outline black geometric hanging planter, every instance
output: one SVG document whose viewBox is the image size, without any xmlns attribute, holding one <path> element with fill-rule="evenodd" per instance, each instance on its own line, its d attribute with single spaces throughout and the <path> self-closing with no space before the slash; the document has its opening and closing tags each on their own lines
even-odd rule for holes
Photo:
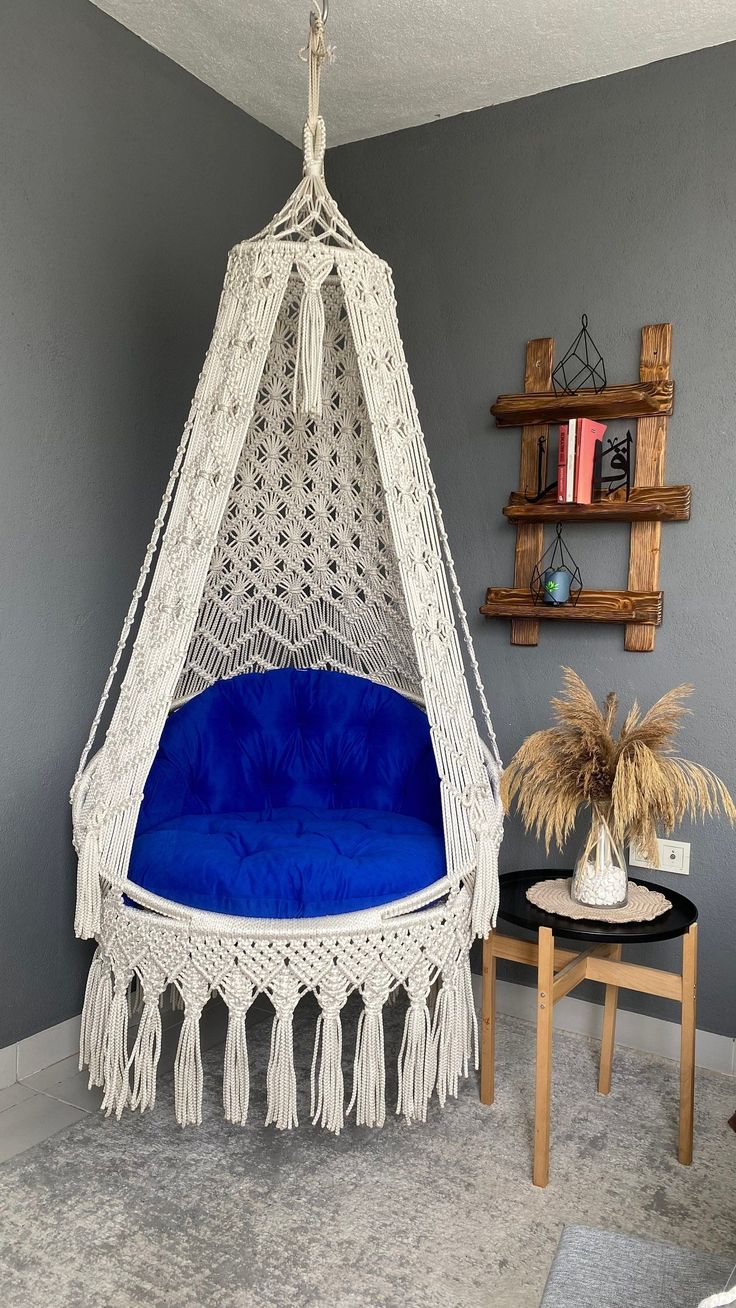
<svg viewBox="0 0 736 1308">
<path fill-rule="evenodd" d="M 552 373 L 552 381 L 555 392 L 559 394 L 575 394 L 586 385 L 593 388 L 596 393 L 602 390 L 606 385 L 606 372 L 603 358 L 587 330 L 588 316 L 583 313 L 581 330 L 573 343 Z"/>
<path fill-rule="evenodd" d="M 555 540 L 543 554 L 533 569 L 530 585 L 530 590 L 534 604 L 543 603 L 558 606 L 566 604 L 576 605 L 582 589 L 582 579 L 578 566 L 566 546 L 562 538 L 562 524 L 557 522 Z"/>
</svg>

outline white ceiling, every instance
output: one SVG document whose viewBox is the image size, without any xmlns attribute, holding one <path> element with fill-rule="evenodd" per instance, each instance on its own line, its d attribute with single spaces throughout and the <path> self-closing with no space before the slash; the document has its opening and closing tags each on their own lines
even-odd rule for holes
<svg viewBox="0 0 736 1308">
<path fill-rule="evenodd" d="M 337 60 L 324 71 L 322 101 L 330 144 L 373 136 L 648 63 L 682 53 L 736 39 L 736 0 L 509 0 L 332 0 L 327 27 L 328 41 L 336 46 Z M 308 30 L 309 0 L 92 0 L 97 6 L 261 122 L 298 144 L 305 112 L 306 70 L 296 57 Z"/>
</svg>

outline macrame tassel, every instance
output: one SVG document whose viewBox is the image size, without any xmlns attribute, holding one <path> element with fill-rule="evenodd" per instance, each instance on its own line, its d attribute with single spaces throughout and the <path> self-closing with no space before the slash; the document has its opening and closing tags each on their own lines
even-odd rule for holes
<svg viewBox="0 0 736 1308">
<path fill-rule="evenodd" d="M 457 1098 L 460 1079 L 468 1076 L 471 1057 L 478 1066 L 478 1033 L 468 955 L 454 967 L 449 975 L 445 975 L 438 997 L 433 1024 L 433 1042 L 436 1050 L 437 1068 L 437 1078 L 436 1082 L 439 1101 L 443 1107 L 449 1096 Z"/>
<path fill-rule="evenodd" d="M 229 1014 L 224 1058 L 223 1101 L 225 1117 L 227 1121 L 241 1126 L 246 1124 L 249 1104 L 250 1085 L 246 1036 L 246 1008 L 231 1008 Z"/>
<path fill-rule="evenodd" d="M 134 974 L 129 990 L 129 1016 L 132 1021 L 138 1014 L 142 1012 L 144 1000 L 143 993 L 143 987 L 140 979 L 137 974 Z"/>
<path fill-rule="evenodd" d="M 85 939 L 94 937 L 100 931 L 101 899 L 100 868 L 101 854 L 100 832 L 95 828 L 87 832 L 83 842 L 78 863 L 76 907 L 74 929 L 76 937 Z"/>
<path fill-rule="evenodd" d="M 426 1121 L 428 1103 L 434 1088 L 436 1071 L 435 1050 L 432 1038 L 431 1020 L 427 999 L 429 985 L 419 995 L 410 989 L 410 1003 L 407 1010 L 398 1066 L 398 1087 L 397 1114 L 403 1114 L 408 1123 L 414 1120 Z"/>
<path fill-rule="evenodd" d="M 476 869 L 471 912 L 471 926 L 474 937 L 485 938 L 495 925 L 498 906 L 498 875 L 497 871 L 498 855 L 497 842 L 490 833 L 482 833 L 478 835 Z"/>
<path fill-rule="evenodd" d="M 322 379 L 325 318 L 324 307 L 319 283 L 306 281 L 302 297 L 299 315 L 296 352 L 296 368 L 294 380 L 293 405 L 295 412 L 301 411 L 311 417 L 322 417 Z M 301 382 L 301 407 L 298 399 Z"/>
<path fill-rule="evenodd" d="M 112 973 L 109 961 L 99 948 L 95 952 L 88 976 L 81 1020 L 79 1066 L 80 1072 L 86 1065 L 89 1069 L 89 1087 L 104 1085 L 105 1071 L 105 1047 L 113 995 Z"/>
<path fill-rule="evenodd" d="M 298 1126 L 296 1095 L 296 1078 L 293 1054 L 293 1014 L 295 1003 L 283 997 L 276 1010 L 272 1029 L 269 1062 L 267 1072 L 267 1108 L 266 1125 L 274 1124 L 278 1130 L 287 1130 Z"/>
<path fill-rule="evenodd" d="M 383 1011 L 382 1001 L 366 1002 L 359 1016 L 353 1074 L 353 1090 L 347 1113 L 356 1107 L 356 1124 L 360 1126 L 379 1127 L 384 1126 L 386 1113 L 385 1088 L 385 1065 Z"/>
<path fill-rule="evenodd" d="M 134 1110 L 146 1111 L 155 1107 L 157 1068 L 161 1051 L 162 1025 L 159 998 L 157 994 L 154 999 L 146 996 L 131 1059 L 133 1072 L 133 1078 L 130 1096 L 130 1107 Z"/>
<path fill-rule="evenodd" d="M 732 1305 L 736 1303 L 736 1285 L 731 1288 L 709 1296 L 700 1302 L 697 1308 L 726 1308 L 727 1305 Z"/>
<path fill-rule="evenodd" d="M 110 1009 L 104 1063 L 104 1093 L 101 1106 L 108 1116 L 114 1112 L 121 1113 L 122 1109 L 129 1100 L 130 1090 L 128 1071 L 128 1023 L 129 1019 L 128 978 L 122 983 L 116 979 L 114 992 Z"/>
<path fill-rule="evenodd" d="M 339 1136 L 344 1124 L 344 1081 L 342 1067 L 342 1028 L 339 1008 L 332 1008 L 319 1012 L 311 1071 L 311 1114 L 313 1125 L 319 1125 Z M 319 1075 L 315 1076 L 319 1058 Z"/>
<path fill-rule="evenodd" d="M 186 1004 L 174 1067 L 174 1090 L 176 1119 L 180 1126 L 200 1125 L 202 1121 L 203 1076 L 200 1041 L 200 1026 L 201 1008 Z"/>
</svg>

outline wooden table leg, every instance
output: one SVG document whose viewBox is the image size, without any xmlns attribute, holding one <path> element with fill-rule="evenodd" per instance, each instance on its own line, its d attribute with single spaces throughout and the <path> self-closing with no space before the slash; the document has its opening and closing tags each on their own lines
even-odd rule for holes
<svg viewBox="0 0 736 1308">
<path fill-rule="evenodd" d="M 693 924 L 683 938 L 682 999 L 680 1073 L 680 1105 L 678 1158 L 681 1164 L 691 1164 L 693 1154 L 695 1040 L 696 1022 L 697 924 Z"/>
<path fill-rule="evenodd" d="M 619 987 L 608 983 L 605 987 L 605 995 L 603 1025 L 598 1084 L 598 1092 L 602 1094 L 609 1094 L 611 1086 L 612 1066 L 615 1039 L 618 993 Z M 620 944 L 612 948 L 611 958 L 616 961 L 621 961 L 622 948 Z"/>
<path fill-rule="evenodd" d="M 481 1021 L 481 1064 L 480 1099 L 483 1104 L 490 1105 L 494 1102 L 495 1056 L 496 979 L 497 960 L 493 951 L 491 934 L 483 942 L 482 1004 Z"/>
<path fill-rule="evenodd" d="M 549 1175 L 550 1123 L 552 1076 L 553 989 L 554 973 L 554 940 L 552 930 L 547 927 L 540 927 L 538 942 L 537 1027 L 536 1056 L 535 1129 L 533 1172 L 533 1184 L 542 1188 L 548 1184 Z"/>
</svg>

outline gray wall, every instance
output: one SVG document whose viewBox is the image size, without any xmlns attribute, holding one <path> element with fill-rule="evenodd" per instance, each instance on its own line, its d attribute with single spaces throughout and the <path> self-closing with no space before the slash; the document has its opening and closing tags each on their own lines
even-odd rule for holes
<svg viewBox="0 0 736 1308">
<path fill-rule="evenodd" d="M 79 1012 L 89 947 L 72 939 L 74 878 L 67 793 L 121 625 L 211 332 L 229 247 L 265 223 L 300 176 L 297 152 L 83 0 L 4 0 L 0 9 L 0 231 L 0 674 L 2 727 L 0 769 L 0 1047 Z"/>
<path fill-rule="evenodd" d="M 733 597 L 736 378 L 734 324 L 736 273 L 736 46 L 730 45 L 339 149 L 329 159 L 329 182 L 360 235 L 394 266 L 403 336 L 435 473 L 499 736 L 502 753 L 507 760 L 527 733 L 548 722 L 548 698 L 558 685 L 560 664 L 572 664 L 601 695 L 611 687 L 646 704 L 677 682 L 694 681 L 693 718 L 683 737 L 683 752 L 706 763 L 736 785 L 733 650 L 736 631 Z M 538 648 L 510 648 L 508 622 L 486 622 L 476 614 L 487 585 L 512 582 L 514 533 L 500 511 L 518 476 L 519 432 L 495 430 L 487 408 L 498 392 L 522 389 L 525 341 L 552 334 L 562 351 L 575 335 L 584 310 L 613 382 L 637 377 L 640 326 L 646 322 L 673 321 L 677 406 L 671 426 L 667 479 L 693 483 L 693 521 L 663 528 L 662 575 L 666 614 L 654 654 L 624 653 L 622 629 L 573 624 L 543 627 Z M 692 831 L 692 876 L 669 880 L 697 900 L 701 915 L 701 973 L 699 1026 L 736 1036 L 736 839 L 729 827 L 712 824 Z M 567 536 L 589 586 L 626 586 L 628 529 L 579 526 Z M 510 821 L 502 854 L 505 868 L 543 866 L 544 854 Z M 672 1007 L 625 994 L 621 1002 L 674 1018 Z M 674 945 L 651 953 L 661 967 L 678 961 Z"/>
</svg>

